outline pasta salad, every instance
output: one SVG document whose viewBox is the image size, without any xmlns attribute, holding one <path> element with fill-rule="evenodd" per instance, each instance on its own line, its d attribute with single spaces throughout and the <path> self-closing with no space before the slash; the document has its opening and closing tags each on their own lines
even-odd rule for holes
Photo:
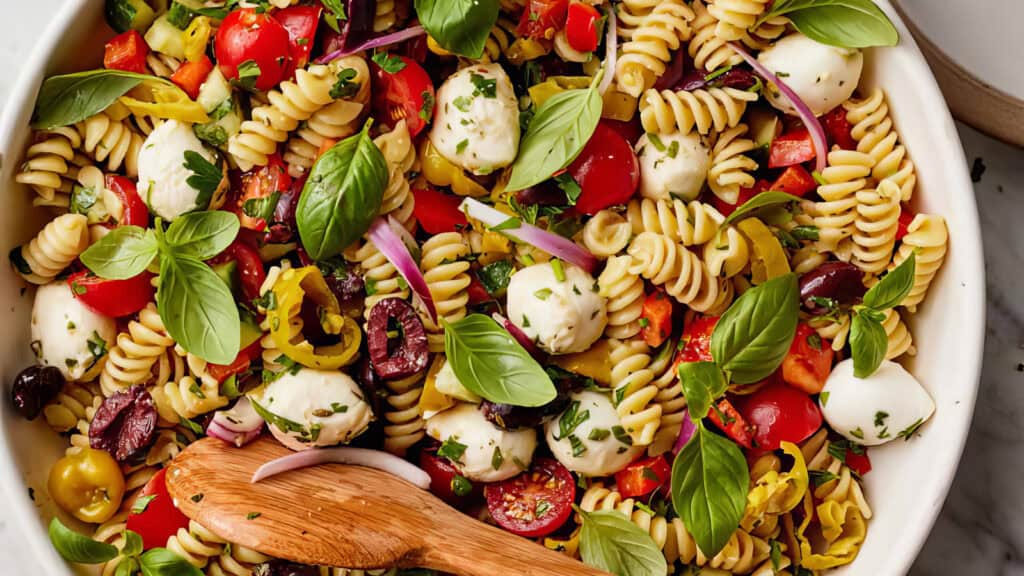
<svg viewBox="0 0 1024 576">
<path fill-rule="evenodd" d="M 49 536 L 68 561 L 100 565 L 103 574 L 364 574 L 342 568 L 297 565 L 227 541 L 180 512 L 167 492 L 164 468 L 191 443 L 206 435 L 238 448 L 266 434 L 295 452 L 344 445 L 375 449 L 370 466 L 404 458 L 419 467 L 421 486 L 473 517 L 619 576 L 712 571 L 723 574 L 817 574 L 855 561 L 873 513 L 861 479 L 871 471 L 869 447 L 912 439 L 935 409 L 930 395 L 898 361 L 916 353 L 907 320 L 923 303 L 949 242 L 944 218 L 915 210 L 916 172 L 881 88 L 860 81 L 866 58 L 898 41 L 897 29 L 871 0 L 836 3 L 789 0 L 414 0 L 105 0 L 108 34 L 102 68 L 47 77 L 38 94 L 31 139 L 15 177 L 52 218 L 35 237 L 9 254 L 14 271 L 36 287 L 30 329 L 36 363 L 17 374 L 11 400 L 23 417 L 42 419 L 69 443 L 47 480 L 49 498 L 93 531 L 82 535 L 54 518 Z M 370 574 L 432 573 L 382 567 Z M 283 458 L 276 469 L 303 474 Z"/>
</svg>

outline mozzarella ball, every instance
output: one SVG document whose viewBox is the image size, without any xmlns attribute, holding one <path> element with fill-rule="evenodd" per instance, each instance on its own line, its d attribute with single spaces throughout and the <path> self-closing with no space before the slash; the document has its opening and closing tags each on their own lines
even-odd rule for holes
<svg viewBox="0 0 1024 576">
<path fill-rule="evenodd" d="M 641 137 L 636 146 L 640 168 L 640 192 L 643 197 L 659 200 L 667 200 L 674 196 L 687 201 L 695 199 L 700 193 L 711 164 L 710 150 L 706 147 L 696 132 L 684 135 L 679 133 L 650 135 L 646 134 Z"/>
<path fill-rule="evenodd" d="M 443 366 L 438 372 L 435 378 L 435 387 L 437 391 L 448 396 L 467 402 L 474 403 L 481 403 L 481 398 L 477 395 L 469 390 L 459 381 L 452 368 L 450 363 L 445 360 Z"/>
<path fill-rule="evenodd" d="M 145 141 L 138 155 L 138 192 L 153 214 L 169 221 L 191 211 L 207 209 L 213 197 L 203 198 L 201 192 L 186 182 L 195 173 L 185 166 L 185 151 L 196 152 L 210 163 L 217 167 L 217 157 L 205 148 L 189 125 L 175 120 L 167 120 L 151 132 Z"/>
<path fill-rule="evenodd" d="M 250 399 L 272 415 L 268 420 L 269 429 L 277 440 L 290 449 L 297 451 L 349 442 L 363 432 L 373 418 L 372 407 L 365 401 L 362 391 L 352 378 L 341 372 L 302 368 L 296 373 L 286 372 L 278 378 L 250 394 Z"/>
<path fill-rule="evenodd" d="M 802 99 L 816 116 L 821 116 L 850 98 L 858 85 L 863 65 L 863 55 L 859 50 L 840 48 L 819 43 L 799 33 L 795 33 L 781 39 L 758 55 L 759 62 L 773 72 Z M 774 86 L 770 86 L 764 92 L 771 105 L 786 114 L 797 115 L 796 110 L 785 95 Z"/>
<path fill-rule="evenodd" d="M 582 269 L 563 263 L 564 278 L 560 280 L 550 262 L 524 268 L 512 274 L 507 291 L 507 308 L 510 320 L 543 349 L 553 355 L 585 351 L 601 336 L 607 323 L 606 302 L 598 293 L 595 279 Z"/>
<path fill-rule="evenodd" d="M 847 359 L 837 364 L 827 379 L 819 400 L 824 418 L 833 429 L 851 441 L 869 446 L 879 445 L 910 433 L 931 416 L 935 408 L 933 400 L 916 379 L 899 364 L 885 360 L 874 374 L 863 380 L 854 376 L 853 359 Z"/>
<path fill-rule="evenodd" d="M 490 482 L 505 480 L 518 474 L 530 464 L 537 443 L 536 432 L 533 428 L 510 431 L 500 429 L 486 419 L 481 410 L 474 404 L 461 403 L 430 418 L 427 422 L 427 434 L 439 441 L 457 443 L 465 447 L 461 457 L 452 462 L 460 474 L 473 481 Z"/>
<path fill-rule="evenodd" d="M 468 66 L 448 77 L 437 91 L 435 115 L 429 137 L 431 142 L 441 155 L 454 164 L 480 176 L 509 165 L 515 160 L 518 150 L 520 135 L 518 103 L 510 79 L 499 64 Z"/>
<path fill-rule="evenodd" d="M 86 380 L 98 374 L 101 365 L 100 361 L 114 344 L 117 330 L 115 319 L 94 312 L 77 299 L 66 281 L 56 281 L 39 287 L 34 300 L 31 322 L 32 347 L 40 363 L 57 367 L 68 381 Z"/>
<path fill-rule="evenodd" d="M 617 412 L 610 399 L 608 394 L 594 391 L 581 391 L 571 395 L 570 404 L 566 411 L 545 425 L 547 443 L 555 458 L 570 470 L 586 476 L 604 476 L 614 474 L 630 463 L 645 449 L 641 446 L 633 446 L 630 436 L 623 428 Z M 566 434 L 561 436 L 564 427 Z M 577 423 L 573 428 L 572 421 Z"/>
</svg>

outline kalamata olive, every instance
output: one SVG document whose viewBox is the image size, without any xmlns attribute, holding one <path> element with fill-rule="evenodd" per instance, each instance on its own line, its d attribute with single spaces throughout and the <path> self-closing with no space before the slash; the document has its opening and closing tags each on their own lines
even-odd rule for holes
<svg viewBox="0 0 1024 576">
<path fill-rule="evenodd" d="M 542 206 L 559 206 L 567 204 L 568 200 L 564 193 L 553 181 L 549 180 L 536 185 L 526 188 L 515 193 L 516 201 L 523 206 L 537 205 Z"/>
<path fill-rule="evenodd" d="M 429 361 L 429 353 L 426 332 L 415 310 L 406 301 L 396 298 L 387 298 L 376 303 L 371 310 L 367 323 L 367 348 L 375 373 L 383 379 L 394 379 L 409 376 L 426 368 Z M 397 328 L 398 334 L 396 338 L 390 338 L 388 332 Z"/>
<path fill-rule="evenodd" d="M 728 87 L 744 90 L 750 88 L 756 84 L 756 78 L 752 72 L 745 68 L 732 68 L 717 76 L 713 76 L 714 73 L 708 73 L 703 69 L 694 69 L 685 74 L 674 89 L 689 91 L 711 87 L 717 87 L 721 88 Z"/>
<path fill-rule="evenodd" d="M 853 264 L 842 262 L 827 262 L 802 275 L 799 282 L 800 298 L 805 308 L 813 314 L 827 314 L 834 305 L 840 307 L 850 307 L 862 298 L 866 291 L 863 281 L 863 273 Z"/>
<path fill-rule="evenodd" d="M 354 309 L 361 310 L 365 296 L 365 283 L 360 275 L 348 270 L 339 269 L 329 274 L 324 274 L 325 280 L 329 288 L 336 297 L 343 312 L 347 312 Z"/>
<path fill-rule="evenodd" d="M 253 576 L 319 576 L 320 572 L 318 568 L 314 566 L 298 564 L 284 560 L 276 559 L 259 564 L 252 571 Z"/>
<path fill-rule="evenodd" d="M 158 416 L 153 399 L 144 386 L 138 385 L 118 392 L 107 398 L 97 410 L 89 427 L 89 439 L 91 448 L 105 450 L 119 462 L 125 462 L 144 451 L 154 441 Z"/>
<path fill-rule="evenodd" d="M 12 389 L 12 400 L 15 407 L 22 416 L 29 420 L 35 419 L 46 405 L 60 393 L 65 381 L 59 369 L 53 366 L 45 366 L 33 365 L 23 370 L 16 377 Z"/>
<path fill-rule="evenodd" d="M 684 70 L 685 50 L 677 50 L 672 56 L 671 60 L 666 68 L 664 73 L 658 77 L 653 87 L 654 89 L 659 90 L 670 89 L 682 79 Z"/>
<path fill-rule="evenodd" d="M 384 400 L 387 394 L 387 390 L 383 383 L 374 370 L 370 361 L 366 354 L 362 354 L 360 359 L 355 366 L 355 370 L 351 374 L 359 385 L 365 400 L 371 407 L 374 414 L 380 415 L 384 409 Z M 350 444 L 351 446 L 378 449 L 383 446 L 385 419 L 377 417 L 371 421 L 366 431 L 355 438 Z"/>
<path fill-rule="evenodd" d="M 481 407 L 485 418 L 499 428 L 506 430 L 511 430 L 536 427 L 562 412 L 567 406 L 569 402 L 569 395 L 575 386 L 571 381 L 562 379 L 552 379 L 558 392 L 556 398 L 545 405 L 533 408 L 495 403 L 485 400 L 481 403 Z"/>
</svg>

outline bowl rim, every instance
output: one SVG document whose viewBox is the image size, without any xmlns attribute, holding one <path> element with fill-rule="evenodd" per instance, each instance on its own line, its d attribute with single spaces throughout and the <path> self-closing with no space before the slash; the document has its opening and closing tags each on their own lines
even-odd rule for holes
<svg viewBox="0 0 1024 576">
<path fill-rule="evenodd" d="M 945 168 L 946 184 L 971 194 L 953 194 L 949 208 L 957 211 L 964 226 L 957 238 L 957 250 L 966 256 L 962 265 L 970 276 L 979 279 L 981 287 L 974 286 L 959 302 L 979 319 L 971 325 L 958 327 L 959 334 L 974 345 L 965 347 L 964 373 L 972 376 L 961 398 L 963 409 L 943 422 L 943 426 L 956 432 L 946 457 L 951 463 L 935 473 L 932 484 L 938 490 L 928 496 L 937 497 L 937 504 L 922 497 L 918 521 L 907 527 L 909 546 L 893 554 L 892 574 L 905 574 L 916 558 L 930 533 L 955 476 L 968 436 L 980 383 L 985 335 L 986 305 L 984 262 L 977 204 L 967 169 L 965 154 L 947 105 L 935 79 L 910 31 L 889 0 L 874 0 L 892 20 L 900 34 L 900 45 L 884 50 L 907 50 L 917 73 L 915 93 L 927 106 L 941 112 L 927 131 L 937 134 L 949 134 L 953 137 L 944 145 L 958 162 Z M 51 59 L 60 47 L 63 32 L 75 24 L 92 0 L 67 0 L 45 30 L 20 71 L 0 117 L 0 159 L 3 173 L 13 169 L 13 157 L 2 158 L 4 152 L 20 153 L 21 142 L 14 141 L 19 128 L 31 114 L 37 92 Z M 25 492 L 23 479 L 13 457 L 13 439 L 4 433 L 0 443 L 0 484 L 7 495 L 13 515 L 13 525 L 21 527 L 35 558 L 46 574 L 61 575 L 71 574 L 69 567 L 50 544 L 45 526 L 35 505 Z M 4 416 L 0 411 L 0 424 Z"/>
</svg>

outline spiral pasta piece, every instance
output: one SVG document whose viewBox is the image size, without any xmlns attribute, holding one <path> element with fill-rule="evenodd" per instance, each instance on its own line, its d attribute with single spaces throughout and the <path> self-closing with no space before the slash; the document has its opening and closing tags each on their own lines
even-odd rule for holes
<svg viewBox="0 0 1024 576">
<path fill-rule="evenodd" d="M 109 396 L 129 386 L 148 383 L 153 377 L 153 368 L 175 342 L 168 334 L 155 305 L 150 303 L 138 313 L 138 319 L 130 322 L 127 331 L 120 332 L 117 336 L 115 345 L 110 350 L 100 378 L 101 387 L 105 396 Z"/>
<path fill-rule="evenodd" d="M 611 383 L 614 388 L 613 399 L 622 426 L 631 437 L 635 446 L 645 446 L 651 443 L 660 424 L 661 406 L 652 402 L 659 390 L 652 382 L 656 376 L 648 367 L 651 361 L 648 346 L 641 340 L 622 341 L 613 339 L 611 343 Z"/>
<path fill-rule="evenodd" d="M 828 164 L 821 174 L 823 182 L 818 188 L 818 194 L 823 201 L 812 203 L 806 203 L 807 211 L 813 215 L 815 224 L 819 230 L 818 249 L 822 251 L 835 251 L 842 241 L 852 235 L 855 227 L 854 223 L 857 217 L 857 203 L 856 194 L 865 188 L 873 162 L 870 156 L 860 152 L 841 150 L 834 150 L 828 154 Z"/>
<path fill-rule="evenodd" d="M 618 18 L 617 35 L 625 39 L 631 39 L 636 31 L 641 25 L 646 17 L 659 5 L 661 0 L 624 0 L 618 4 L 617 20 Z"/>
<path fill-rule="evenodd" d="M 116 120 L 107 114 L 101 112 L 84 120 L 77 126 L 82 135 L 82 150 L 98 163 L 106 162 L 106 169 L 110 172 L 117 172 L 123 167 L 126 174 L 133 179 L 138 173 L 138 156 L 145 139 L 128 122 Z"/>
<path fill-rule="evenodd" d="M 859 482 L 853 475 L 849 467 L 830 453 L 829 449 L 830 445 L 827 430 L 823 428 L 816 433 L 801 445 L 801 451 L 806 463 L 809 472 L 827 472 L 828 476 L 822 481 L 813 485 L 813 495 L 816 500 L 821 501 L 853 502 L 857 507 L 865 519 L 871 519 L 872 511 L 865 498 Z"/>
<path fill-rule="evenodd" d="M 78 420 L 72 433 L 69 438 L 69 446 L 66 450 L 65 455 L 71 455 L 77 453 L 84 448 L 91 447 L 89 436 L 89 429 L 96 412 L 102 403 L 102 397 L 95 396 L 91 405 L 85 406 L 83 416 Z"/>
<path fill-rule="evenodd" d="M 607 258 L 619 253 L 626 248 L 632 236 L 632 227 L 629 222 L 618 213 L 609 209 L 603 209 L 588 220 L 584 226 L 582 236 L 584 246 L 593 254 L 601 258 Z"/>
<path fill-rule="evenodd" d="M 674 362 L 669 362 L 667 366 L 661 369 L 657 378 L 653 381 L 659 390 L 653 401 L 661 407 L 662 414 L 660 425 L 652 442 L 648 447 L 648 455 L 655 456 L 668 452 L 674 445 L 684 418 L 688 418 L 686 408 L 687 404 L 681 388 L 678 384 L 678 378 Z"/>
<path fill-rule="evenodd" d="M 206 576 L 252 576 L 254 568 L 259 564 L 270 561 L 272 558 L 252 549 L 233 543 L 226 543 L 216 559 L 211 558 L 205 572 Z"/>
<path fill-rule="evenodd" d="M 696 16 L 692 24 L 693 36 L 687 47 L 688 53 L 692 59 L 695 67 L 711 72 L 723 67 L 737 65 L 742 62 L 742 57 L 728 46 L 726 41 L 715 32 L 719 20 L 709 12 L 706 4 L 701 0 L 694 0 L 692 7 Z"/>
<path fill-rule="evenodd" d="M 889 267 L 890 270 L 900 265 L 914 252 L 915 256 L 915 277 L 913 286 L 901 305 L 909 312 L 914 313 L 925 297 L 928 289 L 938 271 L 943 264 L 947 249 L 948 235 L 945 219 L 940 215 L 917 214 L 908 226 L 906 234 Z"/>
<path fill-rule="evenodd" d="M 89 232 L 86 215 L 77 214 L 63 214 L 51 221 L 27 244 L 17 249 L 24 265 L 16 264 L 16 268 L 23 278 L 29 282 L 40 285 L 48 283 L 74 262 L 89 245 Z"/>
<path fill-rule="evenodd" d="M 173 73 L 182 65 L 180 60 L 169 55 L 155 51 L 150 51 L 146 56 L 146 67 L 152 75 L 164 78 L 170 78 Z"/>
<path fill-rule="evenodd" d="M 619 90 L 633 97 L 639 97 L 644 91 L 652 86 L 657 78 L 664 74 L 667 64 L 672 59 L 672 52 L 679 49 L 681 42 L 690 40 L 691 30 L 689 24 L 695 16 L 692 10 L 681 0 L 662 0 L 641 22 L 631 35 L 630 39 L 622 45 L 622 54 L 619 58 L 616 66 L 615 79 Z"/>
<path fill-rule="evenodd" d="M 766 11 L 770 0 L 714 0 L 707 9 L 718 21 L 716 28 L 716 35 L 726 41 L 734 41 L 742 39 L 746 34 L 748 29 L 753 27 L 758 17 Z"/>
<path fill-rule="evenodd" d="M 851 319 L 849 313 L 843 313 L 835 318 L 826 316 L 820 317 L 813 317 L 808 320 L 808 323 L 822 339 L 831 342 L 831 348 L 835 351 L 839 351 L 843 349 L 848 338 L 851 327 Z"/>
<path fill-rule="evenodd" d="M 847 112 L 847 120 L 852 124 L 851 135 L 857 142 L 857 151 L 867 154 L 873 159 L 872 176 L 877 180 L 890 179 L 898 185 L 901 191 L 901 200 L 905 202 L 911 200 L 916 183 L 916 174 L 913 162 L 908 158 L 905 147 L 901 144 L 898 133 L 894 130 L 884 92 L 880 88 L 876 88 L 869 97 L 862 100 L 851 100 L 843 104 Z"/>
<path fill-rule="evenodd" d="M 704 244 L 703 249 L 703 258 L 709 272 L 712 276 L 724 278 L 733 278 L 745 269 L 750 261 L 750 247 L 747 239 L 738 229 L 730 225 L 720 229 L 715 238 Z"/>
<path fill-rule="evenodd" d="M 909 330 L 898 311 L 894 309 L 884 311 L 885 317 L 881 324 L 885 330 L 887 341 L 887 350 L 885 356 L 886 359 L 891 360 L 904 354 L 911 355 L 916 355 L 916 349 L 913 344 L 912 336 Z"/>
<path fill-rule="evenodd" d="M 651 232 L 643 232 L 631 242 L 627 252 L 633 259 L 629 272 L 639 274 L 656 285 L 665 287 L 666 291 L 680 302 L 697 311 L 712 314 L 720 313 L 730 304 L 733 296 L 732 285 L 713 277 L 702 260 L 694 253 L 665 236 Z"/>
<path fill-rule="evenodd" d="M 177 425 L 172 427 L 163 427 L 158 429 L 155 440 L 147 452 L 144 464 L 148 466 L 165 466 L 190 444 L 196 440 L 196 433 L 186 426 Z"/>
<path fill-rule="evenodd" d="M 365 308 L 364 318 L 368 318 L 373 306 L 382 299 L 395 297 L 405 299 L 409 297 L 409 289 L 400 277 L 396 268 L 376 247 L 372 242 L 365 242 L 364 244 L 346 255 L 349 260 L 360 264 L 367 294 L 364 304 Z"/>
<path fill-rule="evenodd" d="M 82 420 L 88 422 L 91 418 L 90 409 L 97 407 L 103 400 L 98 387 L 95 383 L 66 382 L 58 394 L 43 408 L 42 415 L 49 426 L 58 433 L 64 433 L 76 428 Z"/>
<path fill-rule="evenodd" d="M 33 203 L 37 206 L 54 206 L 66 208 L 69 204 L 69 194 L 77 169 L 73 162 L 75 151 L 81 147 L 82 137 L 74 127 L 69 126 L 45 131 L 36 131 L 33 136 L 33 141 L 27 149 L 22 163 L 15 176 L 15 181 L 29 186 L 38 194 Z"/>
<path fill-rule="evenodd" d="M 861 190 L 856 193 L 856 214 L 852 236 L 852 255 L 851 262 L 867 274 L 877 274 L 884 270 L 890 262 L 895 244 L 901 210 L 900 203 L 900 189 L 892 180 L 882 180 L 876 190 Z"/>
<path fill-rule="evenodd" d="M 122 503 L 122 509 L 108 520 L 98 525 L 92 536 L 93 540 L 112 545 L 121 550 L 125 543 L 125 531 L 127 527 L 127 518 L 130 510 Z M 98 573 L 102 576 L 115 576 L 118 565 L 122 562 L 123 556 L 118 556 L 102 564 Z M 132 495 L 124 498 L 123 503 L 134 502 L 135 498 Z"/>
<path fill-rule="evenodd" d="M 450 323 L 462 319 L 466 314 L 466 308 L 469 298 L 467 288 L 472 281 L 467 272 L 471 265 L 466 259 L 471 250 L 458 232 L 446 232 L 434 235 L 424 242 L 422 248 L 421 268 L 436 309 L 438 320 L 436 324 L 427 314 L 422 314 L 423 322 L 428 334 L 428 344 L 431 352 L 444 352 L 444 332 L 439 323 L 442 319 Z"/>
<path fill-rule="evenodd" d="M 373 32 L 378 33 L 387 31 L 398 23 L 398 16 L 396 10 L 396 0 L 377 0 L 373 23 Z"/>
<path fill-rule="evenodd" d="M 207 362 L 176 345 L 175 353 L 185 358 L 190 374 L 177 381 L 170 381 L 161 386 L 153 386 L 150 391 L 160 417 L 167 422 L 178 422 L 181 418 L 189 419 L 225 406 L 228 402 L 228 398 L 220 394 L 219 383 L 206 369 Z"/>
<path fill-rule="evenodd" d="M 607 300 L 607 310 L 608 322 L 604 333 L 606 337 L 623 340 L 633 337 L 641 331 L 640 319 L 645 296 L 643 280 L 636 274 L 629 271 L 631 260 L 628 256 L 614 256 L 608 259 L 605 267 L 598 279 L 599 295 Z"/>
<path fill-rule="evenodd" d="M 663 235 L 673 241 L 686 246 L 706 243 L 715 237 L 724 218 L 713 206 L 694 200 L 688 204 L 676 198 L 660 200 L 633 198 L 627 206 L 627 217 L 634 235 L 644 232 L 651 232 Z"/>
<path fill-rule="evenodd" d="M 745 45 L 751 50 L 760 51 L 768 49 L 774 42 L 785 34 L 788 28 L 789 20 L 784 16 L 776 16 L 766 20 L 755 28 L 748 30 L 740 40 Z"/>
<path fill-rule="evenodd" d="M 405 378 L 388 381 L 384 382 L 387 389 L 384 432 L 385 437 L 384 447 L 387 451 L 400 456 L 404 456 L 407 450 L 425 436 L 425 422 L 419 410 L 419 400 L 423 390 L 423 374 L 419 373 Z"/>
<path fill-rule="evenodd" d="M 646 131 L 666 133 L 677 132 L 687 134 L 695 129 L 702 135 L 709 134 L 712 130 L 719 132 L 739 125 L 748 103 L 757 100 L 758 94 L 751 92 L 728 87 L 680 91 L 648 89 L 644 94 L 640 104 L 641 123 Z"/>
<path fill-rule="evenodd" d="M 662 550 L 670 564 L 679 558 L 678 548 L 674 539 L 670 523 L 664 516 L 652 514 L 636 506 L 632 498 L 623 498 L 617 489 L 605 487 L 601 482 L 595 482 L 583 493 L 579 508 L 587 512 L 604 511 L 615 511 L 624 515 L 634 524 L 650 535 L 657 547 Z"/>
<path fill-rule="evenodd" d="M 745 137 L 748 128 L 744 123 L 719 134 L 713 147 L 711 165 L 707 178 L 708 186 L 718 198 L 729 204 L 737 204 L 741 187 L 753 187 L 755 180 L 751 172 L 758 169 L 758 163 L 745 154 L 756 148 L 755 142 Z"/>
<path fill-rule="evenodd" d="M 225 540 L 219 537 L 192 519 L 187 528 L 179 528 L 176 534 L 171 536 L 168 540 L 165 547 L 179 556 L 183 559 L 197 568 L 205 568 L 211 559 L 220 555 L 227 544 Z"/>
<path fill-rule="evenodd" d="M 413 215 L 415 199 L 411 192 L 406 173 L 411 170 L 416 159 L 416 153 L 404 118 L 397 123 L 392 131 L 378 136 L 374 141 L 384 157 L 388 168 L 388 184 L 384 191 L 379 213 L 382 216 L 391 215 L 405 228 L 411 232 L 415 230 L 416 222 Z"/>
</svg>

